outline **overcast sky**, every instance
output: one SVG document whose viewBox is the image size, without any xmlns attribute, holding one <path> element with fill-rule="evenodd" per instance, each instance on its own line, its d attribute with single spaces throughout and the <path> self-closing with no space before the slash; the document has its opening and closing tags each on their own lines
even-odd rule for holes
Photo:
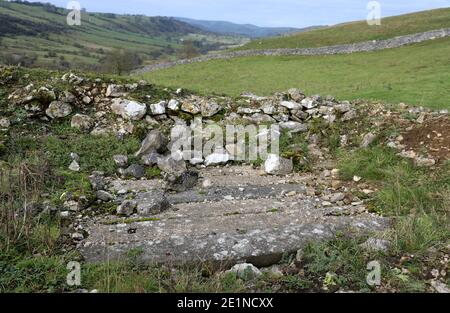
<svg viewBox="0 0 450 313">
<path fill-rule="evenodd" d="M 314 25 L 329 25 L 349 21 L 366 19 L 368 13 L 367 8 L 368 0 L 79 0 L 80 5 L 90 11 L 116 13 L 141 14 L 152 16 L 171 16 L 210 20 L 222 20 L 240 23 L 249 23 L 261 26 L 280 26 L 303 27 Z M 383 17 L 442 7 L 450 7 L 450 0 L 380 0 Z M 69 0 L 43 0 L 39 1 L 31 0 L 31 2 L 49 2 L 61 7 L 67 7 Z"/>
</svg>

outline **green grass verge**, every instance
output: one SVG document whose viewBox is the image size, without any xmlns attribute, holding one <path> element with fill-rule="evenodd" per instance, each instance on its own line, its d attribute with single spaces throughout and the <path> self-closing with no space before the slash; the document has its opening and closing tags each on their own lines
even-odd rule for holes
<svg viewBox="0 0 450 313">
<path fill-rule="evenodd" d="M 230 60 L 216 60 L 208 62 L 185 65 L 144 74 L 143 77 L 158 84 L 191 89 L 206 94 L 211 92 L 236 96 L 245 91 L 249 91 L 262 95 L 270 95 L 277 91 L 297 87 L 309 94 L 330 94 L 342 99 L 359 99 L 378 100 L 393 103 L 402 102 L 413 105 L 421 105 L 433 108 L 450 108 L 450 94 L 447 87 L 450 83 L 450 64 L 447 59 L 450 54 L 450 39 L 446 38 L 405 47 L 375 52 L 346 55 L 326 56 L 253 57 L 238 58 Z"/>
</svg>

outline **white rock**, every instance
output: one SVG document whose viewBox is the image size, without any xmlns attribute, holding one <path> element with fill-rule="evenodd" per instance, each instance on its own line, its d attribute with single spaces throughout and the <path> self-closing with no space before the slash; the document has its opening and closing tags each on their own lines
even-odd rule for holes
<svg viewBox="0 0 450 313">
<path fill-rule="evenodd" d="M 367 133 L 363 138 L 361 145 L 362 148 L 366 148 L 371 144 L 374 142 L 377 137 L 376 135 L 372 133 Z"/>
<path fill-rule="evenodd" d="M 436 163 L 436 161 L 434 159 L 422 157 L 418 157 L 414 159 L 414 161 L 415 165 L 421 167 L 430 167 L 435 165 Z"/>
<path fill-rule="evenodd" d="M 265 171 L 267 174 L 274 175 L 287 175 L 293 172 L 293 162 L 292 160 L 283 158 L 278 155 L 274 154 L 269 154 L 269 155 L 265 163 Z"/>
<path fill-rule="evenodd" d="M 10 126 L 10 121 L 6 118 L 1 118 L 0 121 L 0 127 L 5 128 L 9 128 Z"/>
<path fill-rule="evenodd" d="M 90 130 L 94 125 L 94 122 L 92 118 L 86 115 L 78 114 L 77 114 L 73 116 L 71 122 L 71 127 L 74 128 L 81 130 L 86 131 Z"/>
<path fill-rule="evenodd" d="M 314 100 L 314 99 L 308 97 L 308 98 L 303 99 L 301 102 L 302 106 L 309 110 L 309 109 L 313 109 L 313 108 L 317 107 L 317 104 Z"/>
<path fill-rule="evenodd" d="M 238 277 L 245 280 L 249 280 L 254 279 L 262 275 L 262 272 L 252 264 L 246 263 L 241 263 L 243 264 L 238 264 L 233 267 L 228 271 L 225 273 L 233 273 L 237 275 L 237 277 Z"/>
<path fill-rule="evenodd" d="M 239 114 L 251 114 L 260 113 L 261 111 L 261 109 L 257 108 L 241 107 L 237 110 L 238 115 Z"/>
<path fill-rule="evenodd" d="M 302 105 L 296 102 L 290 101 L 282 101 L 280 104 L 280 105 L 289 109 L 292 110 L 300 109 L 302 106 Z"/>
<path fill-rule="evenodd" d="M 79 172 L 80 170 L 80 166 L 76 160 L 73 160 L 69 167 L 69 170 L 76 172 Z"/>
<path fill-rule="evenodd" d="M 301 132 L 305 132 L 308 131 L 308 126 L 305 124 L 300 123 L 298 122 L 290 121 L 288 122 L 283 122 L 279 124 L 281 128 L 281 129 L 285 129 L 289 130 L 293 133 Z"/>
<path fill-rule="evenodd" d="M 116 114 L 121 116 L 125 119 L 132 120 L 139 120 L 143 118 L 147 112 L 147 108 L 145 104 L 137 103 L 139 102 L 129 100 L 121 99 L 114 99 L 110 109 Z"/>
<path fill-rule="evenodd" d="M 222 152 L 224 153 L 214 153 L 206 157 L 205 161 L 205 165 L 207 166 L 223 164 L 227 163 L 230 159 L 230 155 L 226 152 Z"/>
<path fill-rule="evenodd" d="M 166 102 L 164 101 L 160 101 L 162 102 L 151 104 L 150 105 L 150 109 L 153 115 L 161 115 L 166 113 Z"/>
<path fill-rule="evenodd" d="M 167 108 L 173 111 L 178 111 L 180 108 L 180 104 L 178 100 L 173 99 L 171 100 L 170 100 L 167 107 L 169 107 Z"/>
</svg>

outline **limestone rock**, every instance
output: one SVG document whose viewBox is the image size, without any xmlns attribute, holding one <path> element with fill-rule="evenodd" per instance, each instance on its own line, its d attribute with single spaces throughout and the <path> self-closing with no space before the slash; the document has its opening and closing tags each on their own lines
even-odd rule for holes
<svg viewBox="0 0 450 313">
<path fill-rule="evenodd" d="M 267 174 L 274 175 L 287 175 L 293 172 L 293 161 L 290 159 L 286 159 L 279 156 L 275 154 L 270 154 L 267 159 L 265 163 L 265 171 Z"/>
<path fill-rule="evenodd" d="M 188 113 L 193 114 L 191 115 L 196 115 L 200 113 L 201 112 L 201 108 L 195 103 L 187 102 L 183 102 L 181 108 L 182 111 Z"/>
<path fill-rule="evenodd" d="M 280 104 L 280 105 L 289 109 L 290 110 L 296 110 L 301 108 L 302 106 L 302 105 L 296 102 L 290 101 L 282 101 Z"/>
<path fill-rule="evenodd" d="M 166 136 L 159 130 L 152 130 L 143 141 L 140 150 L 134 155 L 137 157 L 141 157 L 141 156 L 156 152 L 162 153 L 166 150 L 167 140 Z"/>
<path fill-rule="evenodd" d="M 122 118 L 130 120 L 134 120 L 134 121 L 142 119 L 145 115 L 147 111 L 147 108 L 145 104 L 142 104 L 135 101 L 127 100 L 118 98 L 113 100 L 113 102 L 111 106 L 111 110 L 116 114 L 121 116 Z"/>
<path fill-rule="evenodd" d="M 170 100 L 167 106 L 167 108 L 173 111 L 178 111 L 180 108 L 180 104 L 178 100 L 173 99 L 171 100 Z"/>
<path fill-rule="evenodd" d="M 132 164 L 123 172 L 125 176 L 129 176 L 139 179 L 145 176 L 145 170 L 143 166 L 136 164 Z"/>
<path fill-rule="evenodd" d="M 244 280 L 251 280 L 256 278 L 262 275 L 262 272 L 252 264 L 246 263 L 241 263 L 243 264 L 238 264 L 231 268 L 227 273 L 231 273 L 236 274 L 237 277 Z"/>
<path fill-rule="evenodd" d="M 176 175 L 181 175 L 181 174 L 186 172 L 187 171 L 186 164 L 183 159 L 179 159 L 177 160 L 170 155 L 167 156 L 163 157 L 162 157 L 158 159 L 157 164 L 159 169 L 163 172 L 167 174 Z"/>
<path fill-rule="evenodd" d="M 369 145 L 373 143 L 377 137 L 376 135 L 372 133 L 367 133 L 363 138 L 361 145 L 362 148 L 366 148 L 370 146 Z"/>
<path fill-rule="evenodd" d="M 152 115 L 161 115 L 166 113 L 166 102 L 164 101 L 160 101 L 162 102 L 151 104 L 150 105 L 150 109 L 152 113 Z"/>
<path fill-rule="evenodd" d="M 147 192 L 141 195 L 138 202 L 137 211 L 140 216 L 149 216 L 158 214 L 164 212 L 170 208 L 170 204 L 167 199 L 164 192 L 159 190 L 155 190 L 153 191 Z"/>
<path fill-rule="evenodd" d="M 71 122 L 71 127 L 74 128 L 84 131 L 88 131 L 94 126 L 94 122 L 92 118 L 86 115 L 78 114 L 77 114 L 73 116 Z"/>
<path fill-rule="evenodd" d="M 122 204 L 117 207 L 117 212 L 116 210 L 117 215 L 130 216 L 133 214 L 137 207 L 137 202 L 132 200 L 125 200 Z"/>
<path fill-rule="evenodd" d="M 113 159 L 115 163 L 118 167 L 122 167 L 123 168 L 127 166 L 128 162 L 128 157 L 124 155 L 115 155 L 114 154 Z"/>
<path fill-rule="evenodd" d="M 211 166 L 223 164 L 228 163 L 226 162 L 230 161 L 230 156 L 226 151 L 224 152 L 218 152 L 211 154 L 205 158 L 205 165 L 207 166 Z"/>
<path fill-rule="evenodd" d="M 293 133 L 304 132 L 308 131 L 308 125 L 302 123 L 291 121 L 289 122 L 283 122 L 279 124 L 281 128 L 281 129 L 285 129 L 289 130 Z"/>
<path fill-rule="evenodd" d="M 63 118 L 71 114 L 72 112 L 72 107 L 68 103 L 57 101 L 52 101 L 46 111 L 47 116 L 48 116 L 53 119 L 58 118 Z"/>
<path fill-rule="evenodd" d="M 110 84 L 107 88 L 106 93 L 106 97 L 112 97 L 116 98 L 121 97 L 125 95 L 125 90 L 124 86 L 120 85 Z"/>
<path fill-rule="evenodd" d="M 203 101 L 201 105 L 201 113 L 203 117 L 211 117 L 215 115 L 221 111 L 222 109 L 222 107 L 215 102 L 211 101 Z"/>
</svg>

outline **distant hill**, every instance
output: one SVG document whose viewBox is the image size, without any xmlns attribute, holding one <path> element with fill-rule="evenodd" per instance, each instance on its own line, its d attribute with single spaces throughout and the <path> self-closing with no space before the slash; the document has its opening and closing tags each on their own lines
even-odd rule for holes
<svg viewBox="0 0 450 313">
<path fill-rule="evenodd" d="M 0 0 L 0 63 L 7 63 L 13 58 L 20 59 L 23 65 L 52 68 L 79 67 L 95 70 L 99 62 L 104 56 L 107 51 L 116 48 L 125 48 L 135 51 L 144 61 L 173 56 L 181 46 L 183 39 L 191 37 L 194 33 L 198 38 L 204 38 L 202 44 L 208 48 L 208 44 L 214 49 L 221 44 L 219 38 L 187 23 L 168 17 L 149 17 L 141 15 L 119 15 L 115 14 L 82 12 L 81 26 L 67 26 L 67 19 L 68 10 L 48 4 L 21 2 L 8 2 Z M 209 38 L 217 42 L 208 42 Z"/>
<path fill-rule="evenodd" d="M 317 28 L 320 28 L 320 26 L 315 26 L 302 29 L 285 27 L 261 27 L 249 24 L 237 24 L 229 22 L 223 21 L 214 21 L 198 20 L 186 18 L 182 18 L 176 17 L 177 20 L 182 21 L 206 31 L 212 32 L 225 35 L 234 35 L 243 36 L 251 38 L 260 38 L 281 35 L 296 32 L 300 32 Z"/>
<path fill-rule="evenodd" d="M 317 47 L 353 43 L 372 40 L 381 40 L 403 35 L 450 27 L 450 8 L 444 8 L 442 9 L 430 10 L 409 14 L 385 18 L 382 21 L 380 26 L 369 26 L 366 21 L 359 21 L 341 24 L 307 32 L 292 34 L 285 36 L 255 40 L 239 48 L 240 50 L 255 49 L 299 48 Z"/>
</svg>

